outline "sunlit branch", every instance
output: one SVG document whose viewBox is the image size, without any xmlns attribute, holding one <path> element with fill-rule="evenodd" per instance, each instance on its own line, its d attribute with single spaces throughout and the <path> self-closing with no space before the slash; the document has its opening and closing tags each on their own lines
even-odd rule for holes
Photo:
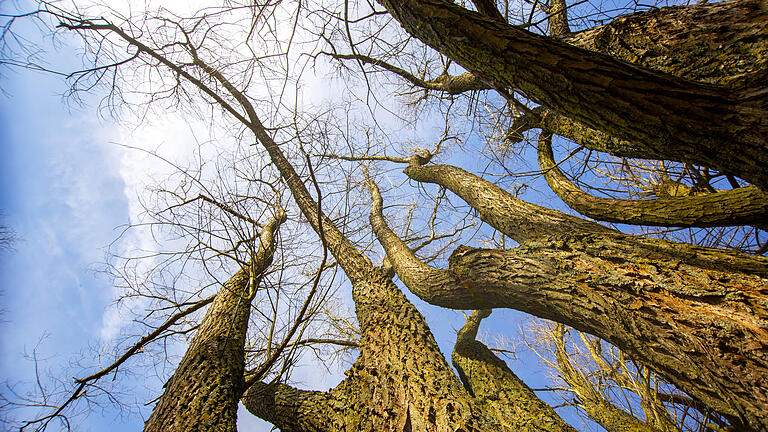
<svg viewBox="0 0 768 432">
<path fill-rule="evenodd" d="M 631 224 L 662 226 L 701 227 L 754 225 L 762 229 L 768 228 L 764 224 L 768 219 L 768 195 L 757 187 L 752 186 L 695 196 L 674 196 L 643 200 L 633 199 L 617 199 L 600 197 L 589 194 L 580 189 L 563 174 L 555 163 L 551 145 L 551 134 L 544 132 L 539 136 L 538 151 L 539 165 L 552 190 L 569 206 L 583 215 L 601 221 Z"/>
</svg>

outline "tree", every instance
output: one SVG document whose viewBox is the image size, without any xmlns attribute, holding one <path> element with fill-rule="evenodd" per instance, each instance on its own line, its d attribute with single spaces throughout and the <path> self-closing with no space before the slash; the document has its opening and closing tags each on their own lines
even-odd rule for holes
<svg viewBox="0 0 768 432">
<path fill-rule="evenodd" d="M 14 233 L 10 228 L 1 225 L 0 230 L 0 250 L 6 250 L 11 248 L 15 238 Z"/>
<path fill-rule="evenodd" d="M 712 85 L 681 79 L 686 73 L 664 74 L 652 69 L 632 66 L 612 57 L 589 51 L 519 29 L 493 18 L 474 13 L 447 1 L 381 1 L 382 5 L 399 21 L 408 32 L 498 87 L 519 89 L 523 94 L 549 108 L 597 130 L 633 142 L 644 157 L 702 164 L 741 176 L 761 187 L 766 187 L 764 167 L 766 152 L 764 137 L 765 98 L 762 92 L 765 71 L 757 60 L 755 72 L 743 80 L 737 79 L 727 85 Z M 740 39 L 759 31 L 765 24 L 765 2 L 731 3 L 704 6 L 698 12 L 692 7 L 680 7 L 640 17 L 641 24 L 622 19 L 616 26 L 645 25 L 653 18 L 663 23 L 674 21 L 702 26 L 681 41 L 689 56 L 713 54 L 694 49 L 697 43 L 684 39 L 723 23 L 733 23 L 734 27 L 721 28 L 718 37 L 739 45 Z M 643 29 L 645 37 L 665 40 L 666 35 L 653 25 Z M 754 26 L 742 19 L 746 14 L 755 16 Z M 603 147 L 610 152 L 624 152 L 618 149 Z M 757 46 L 766 41 L 758 37 Z M 725 14 L 726 21 L 719 20 Z"/>
<path fill-rule="evenodd" d="M 337 12 L 325 5 L 292 11 L 270 4 L 242 4 L 204 10 L 190 18 L 151 15 L 142 21 L 70 12 L 42 2 L 41 16 L 52 17 L 58 28 L 81 34 L 94 55 L 94 67 L 71 75 L 75 89 L 92 87 L 111 74 L 112 96 L 121 96 L 127 67 L 167 80 L 149 94 L 149 103 L 166 97 L 184 103 L 206 103 L 236 123 L 240 134 L 256 141 L 292 197 L 296 212 L 311 226 L 324 253 L 309 293 L 317 289 L 328 251 L 348 278 L 360 328 L 359 355 L 340 384 L 328 392 L 308 392 L 268 379 L 264 372 L 246 373 L 244 341 L 250 293 L 273 251 L 270 238 L 282 215 L 262 228 L 262 245 L 212 299 L 195 307 L 212 304 L 145 428 L 163 430 L 162 421 L 200 421 L 207 430 L 232 427 L 234 406 L 240 397 L 249 411 L 285 430 L 573 430 L 476 338 L 478 324 L 489 308 L 513 308 L 588 332 L 612 343 L 736 425 L 753 431 L 768 428 L 768 311 L 765 304 L 768 262 L 764 257 L 627 234 L 582 218 L 523 201 L 493 183 L 453 165 L 429 164 L 449 135 L 451 116 L 435 152 L 417 152 L 409 157 L 388 157 L 369 141 L 364 145 L 334 145 L 323 126 L 318 133 L 303 121 L 298 101 L 281 117 L 287 105 L 279 94 L 266 109 L 251 84 L 261 73 L 268 82 L 275 70 L 284 84 L 288 82 L 291 41 L 283 48 L 279 32 L 259 33 L 285 14 L 295 23 L 321 16 L 321 25 L 308 27 L 308 33 L 319 32 L 332 57 L 393 72 L 416 87 L 451 94 L 493 88 L 516 113 L 503 125 L 513 141 L 528 129 L 539 128 L 540 163 L 554 191 L 568 199 L 575 186 L 560 177 L 550 149 L 553 132 L 587 147 L 620 156 L 672 160 L 712 168 L 755 185 L 683 200 L 682 208 L 725 199 L 727 208 L 748 207 L 738 219 L 716 210 L 690 223 L 687 212 L 663 211 L 664 223 L 626 211 L 602 217 L 579 205 L 576 210 L 609 221 L 679 226 L 763 224 L 766 150 L 764 80 L 765 2 L 743 0 L 640 12 L 597 29 L 571 34 L 564 3 L 548 5 L 549 38 L 512 26 L 492 2 L 475 2 L 478 13 L 444 1 L 381 1 L 408 32 L 447 56 L 443 73 L 431 80 L 368 53 L 360 55 L 361 43 L 354 43 L 350 26 L 376 21 L 384 13 L 367 4 L 352 10 L 368 19 L 352 19 L 347 4 Z M 516 249 L 456 247 L 445 270 L 416 255 L 407 227 L 403 235 L 390 228 L 376 178 L 365 171 L 365 181 L 346 178 L 336 187 L 328 161 L 349 161 L 356 176 L 361 163 L 380 161 L 408 164 L 403 174 L 419 184 L 435 183 L 457 195 L 491 228 L 520 244 Z M 453 356 L 456 375 L 444 358 L 423 317 L 392 281 L 395 274 L 410 291 L 429 303 L 448 308 L 476 310 L 458 336 Z M 688 67 L 693 56 L 716 56 L 698 37 L 716 23 L 727 49 L 725 68 Z M 331 196 L 353 194 L 364 184 L 373 201 L 368 224 Z M 649 51 L 680 32 L 679 22 L 695 26 L 662 54 L 630 59 L 634 51 L 612 43 L 625 37 Z M 387 254 L 382 266 L 371 264 L 371 247 L 355 232 L 372 232 Z M 370 47 L 384 46 L 393 58 L 408 50 L 375 29 Z M 346 33 L 352 54 L 336 53 L 333 29 Z M 205 406 L 192 383 L 221 392 Z M 470 72 L 449 75 L 451 59 Z M 531 109 L 514 97 L 516 93 L 542 105 Z M 312 158 L 327 165 L 318 180 Z M 421 230 L 431 230 L 429 241 L 437 240 L 433 220 Z M 671 55 L 680 61 L 670 66 L 658 59 Z M 200 414 L 180 413 L 178 406 L 192 407 Z M 651 214 L 649 203 L 630 203 Z M 295 330 L 290 330 L 280 347 L 286 348 Z M 433 215 L 445 209 L 437 199 Z M 218 206 L 232 216 L 232 207 Z"/>
<path fill-rule="evenodd" d="M 15 231 L 11 227 L 4 225 L 0 225 L 0 251 L 4 252 L 13 249 L 14 243 L 18 240 Z M 0 217 L 4 217 L 2 213 L 0 213 Z"/>
<path fill-rule="evenodd" d="M 263 229 L 259 239 L 258 249 L 249 266 L 241 269 L 226 282 L 209 307 L 188 349 L 165 388 L 145 427 L 146 431 L 181 430 L 235 430 L 237 405 L 245 377 L 245 342 L 251 303 L 264 273 L 271 262 L 275 247 L 274 235 L 280 223 L 285 222 L 286 214 L 281 210 Z"/>
</svg>

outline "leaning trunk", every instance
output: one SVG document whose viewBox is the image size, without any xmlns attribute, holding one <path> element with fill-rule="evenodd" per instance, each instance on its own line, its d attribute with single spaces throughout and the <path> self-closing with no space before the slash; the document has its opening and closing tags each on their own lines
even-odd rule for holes
<svg viewBox="0 0 768 432">
<path fill-rule="evenodd" d="M 471 174 L 451 166 L 411 166 L 405 171 L 412 179 L 444 185 L 473 206 L 487 223 L 521 243 L 520 248 L 508 250 L 457 249 L 451 258 L 449 271 L 440 270 L 418 263 L 414 256 L 392 246 L 386 230 L 374 228 L 401 278 L 413 292 L 432 304 L 459 309 L 513 308 L 574 327 L 609 341 L 634 358 L 653 368 L 683 390 L 736 421 L 757 429 L 768 428 L 768 306 L 768 259 L 732 252 L 627 235 L 591 227 L 586 220 L 570 226 L 567 217 L 543 208 L 539 216 L 531 204 L 515 206 L 515 198 Z M 419 281 L 441 280 L 440 289 L 431 289 Z M 562 234 L 570 228 L 572 234 Z"/>
<path fill-rule="evenodd" d="M 462 291 L 472 292 L 480 304 L 451 302 L 453 298 L 470 298 L 466 294 L 444 298 L 442 304 L 458 308 L 509 307 L 571 326 L 611 342 L 633 358 L 653 368 L 681 389 L 737 422 L 758 430 L 768 429 L 768 303 L 768 259 L 743 257 L 723 251 L 620 235 L 585 234 L 551 239 L 532 240 L 513 250 L 457 249 L 450 260 L 450 272 Z"/>
<path fill-rule="evenodd" d="M 264 272 L 271 262 L 274 250 L 274 233 L 281 222 L 286 219 L 282 212 L 265 227 L 260 237 L 260 245 L 249 266 L 240 269 L 220 289 L 174 374 L 166 384 L 165 389 L 144 428 L 145 432 L 188 431 L 234 431 L 236 427 L 237 404 L 243 390 L 244 380 L 244 347 L 251 301 Z"/>
</svg>

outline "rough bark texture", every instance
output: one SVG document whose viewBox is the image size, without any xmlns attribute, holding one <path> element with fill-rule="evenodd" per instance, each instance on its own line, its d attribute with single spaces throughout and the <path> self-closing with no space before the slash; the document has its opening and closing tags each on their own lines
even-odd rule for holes
<svg viewBox="0 0 768 432">
<path fill-rule="evenodd" d="M 472 2 L 475 6 L 478 12 L 488 17 L 501 22 L 506 22 L 504 17 L 499 11 L 495 0 L 472 0 Z"/>
<path fill-rule="evenodd" d="M 768 44 L 766 40 L 768 18 L 765 5 L 751 1 L 732 1 L 715 4 L 665 8 L 636 13 L 617 18 L 607 25 L 573 34 L 562 39 L 567 43 L 687 79 L 733 87 L 765 88 Z M 589 127 L 543 107 L 539 107 L 516 122 L 511 129 L 509 138 L 516 141 L 522 138 L 522 132 L 533 127 L 539 127 L 568 138 L 590 149 L 625 157 L 655 159 L 671 159 L 666 149 L 645 145 L 641 142 L 631 142 Z M 748 169 L 758 174 L 765 167 L 753 162 Z M 716 156 L 728 158 L 727 150 Z M 711 158 L 703 153 L 700 157 Z"/>
<path fill-rule="evenodd" d="M 457 341 L 452 356 L 452 362 L 465 386 L 480 403 L 483 411 L 493 413 L 494 418 L 503 419 L 504 431 L 514 431 L 577 432 L 574 428 L 567 424 L 555 413 L 554 409 L 539 399 L 531 389 L 510 370 L 504 361 L 500 359 L 482 343 L 476 340 L 478 328 L 482 319 L 490 315 L 490 310 L 474 311 L 457 336 Z"/>
<path fill-rule="evenodd" d="M 449 272 L 426 265 L 421 261 L 401 238 L 390 229 L 383 215 L 383 202 L 377 186 L 373 181 L 369 181 L 369 186 L 373 200 L 369 219 L 375 235 L 385 251 L 389 262 L 400 279 L 409 289 L 413 293 L 423 300 L 436 305 L 441 305 L 445 298 L 455 294 L 472 296 L 472 299 L 462 299 L 458 301 L 467 301 L 480 304 L 483 300 L 481 296 L 458 289 L 459 281 L 452 276 Z"/>
<path fill-rule="evenodd" d="M 768 427 L 768 304 L 768 259 L 714 249 L 611 233 L 569 235 L 562 232 L 580 233 L 581 227 L 562 220 L 550 240 L 530 240 L 517 249 L 508 251 L 457 249 L 450 260 L 450 273 L 441 277 L 452 282 L 441 285 L 437 293 L 431 291 L 428 302 L 441 306 L 462 309 L 509 307 L 569 325 L 614 343 L 632 357 L 650 366 L 679 387 L 717 410 L 757 429 Z M 527 209 L 506 208 L 495 205 L 502 197 L 487 201 L 492 205 L 471 201 L 489 192 L 489 188 L 470 181 L 473 175 L 464 172 L 465 185 L 474 184 L 476 189 L 468 192 L 452 185 L 451 176 L 445 175 L 430 179 L 449 188 L 478 209 L 484 220 L 501 231 L 505 231 L 504 217 L 521 220 L 516 226 L 535 220 L 537 215 L 526 216 Z"/>
<path fill-rule="evenodd" d="M 530 241 L 516 249 L 507 251 L 460 248 L 450 258 L 452 275 L 461 281 L 461 288 L 483 297 L 483 304 L 454 304 L 454 308 L 509 307 L 571 326 L 609 341 L 637 360 L 653 368 L 683 390 L 717 410 L 757 430 L 768 428 L 768 283 L 768 258 L 742 256 L 724 251 L 619 235 L 587 234 L 549 240 Z"/>
<path fill-rule="evenodd" d="M 286 386 L 262 385 L 254 387 L 245 394 L 244 403 L 251 412 L 286 431 L 302 430 L 317 431 L 455 431 L 493 431 L 502 429 L 491 417 L 482 412 L 447 364 L 422 316 L 390 280 L 372 278 L 369 282 L 356 284 L 353 289 L 356 311 L 361 327 L 360 356 L 346 373 L 347 377 L 335 388 L 326 393 L 300 391 Z"/>
<path fill-rule="evenodd" d="M 408 32 L 461 64 L 470 71 L 488 78 L 501 87 L 518 88 L 529 97 L 565 116 L 610 135 L 634 142 L 657 155 L 656 159 L 679 160 L 707 166 L 738 175 L 764 188 L 768 186 L 768 148 L 764 139 L 768 132 L 768 111 L 764 84 L 750 87 L 766 74 L 758 71 L 761 77 L 737 80 L 728 87 L 690 81 L 667 74 L 629 64 L 606 55 L 585 50 L 513 27 L 455 5 L 446 0 L 380 0 Z M 732 3 L 708 5 L 704 12 L 690 16 L 684 8 L 671 8 L 664 13 L 681 12 L 680 26 L 697 25 L 686 20 L 704 20 L 709 31 L 719 30 L 716 38 L 734 42 L 733 28 L 718 26 L 711 21 L 720 16 L 715 11 L 733 14 L 737 23 L 758 17 L 746 38 L 757 39 L 753 50 L 764 50 L 766 45 L 766 3 L 762 0 L 746 0 L 731 8 Z"/>
<path fill-rule="evenodd" d="M 274 234 L 278 227 L 286 218 L 282 212 L 265 226 L 260 236 L 260 245 L 252 259 L 250 268 L 241 268 L 222 286 L 204 317 L 190 345 L 173 375 L 165 385 L 165 389 L 144 428 L 148 432 L 195 431 L 228 432 L 236 430 L 237 403 L 242 393 L 244 382 L 244 347 L 251 301 L 264 272 L 271 262 L 275 247 Z"/>
<path fill-rule="evenodd" d="M 662 226 L 699 227 L 754 225 L 762 229 L 768 229 L 768 194 L 753 186 L 695 196 L 669 197 L 654 199 L 615 199 L 593 196 L 580 189 L 559 170 L 554 160 L 551 144 L 551 135 L 544 133 L 539 137 L 538 152 L 539 165 L 551 189 L 570 207 L 583 215 L 601 221 L 631 224 Z"/>
<path fill-rule="evenodd" d="M 768 65 L 766 33 L 768 25 L 768 12 L 764 1 L 750 0 L 740 0 L 709 4 L 700 4 L 654 9 L 622 16 L 605 25 L 570 35 L 562 39 L 567 43 L 670 74 L 692 80 L 736 88 L 745 87 L 764 87 L 764 83 L 757 82 L 764 77 Z"/>
<path fill-rule="evenodd" d="M 550 31 L 550 36 L 563 37 L 571 33 L 570 27 L 568 22 L 567 13 L 567 5 L 565 0 L 550 0 L 549 10 L 548 12 L 550 15 L 549 19 Z"/>
<path fill-rule="evenodd" d="M 515 120 L 504 138 L 512 142 L 521 142 L 525 137 L 523 133 L 535 127 L 557 135 L 565 137 L 580 145 L 592 150 L 609 153 L 613 155 L 633 158 L 656 159 L 666 159 L 657 150 L 644 145 L 631 142 L 592 128 L 568 118 L 542 106 L 539 106 Z"/>
</svg>

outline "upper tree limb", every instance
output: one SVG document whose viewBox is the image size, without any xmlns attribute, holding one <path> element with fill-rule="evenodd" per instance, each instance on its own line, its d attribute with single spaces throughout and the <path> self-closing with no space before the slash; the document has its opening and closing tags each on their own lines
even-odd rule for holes
<svg viewBox="0 0 768 432">
<path fill-rule="evenodd" d="M 539 165 L 550 187 L 569 207 L 586 216 L 601 221 L 643 225 L 690 227 L 732 226 L 739 225 L 755 225 L 763 229 L 768 218 L 768 194 L 754 186 L 710 193 L 698 196 L 674 197 L 666 197 L 655 199 L 616 199 L 593 196 L 580 189 L 561 172 L 555 163 L 552 151 L 550 134 L 542 133 L 538 145 L 538 157 Z"/>
<path fill-rule="evenodd" d="M 763 167 L 768 165 L 768 147 L 765 142 L 767 124 L 766 105 L 761 92 L 742 93 L 721 87 L 687 81 L 674 76 L 630 65 L 607 56 L 584 50 L 498 22 L 443 0 L 421 1 L 410 0 L 390 1 L 380 1 L 410 33 L 461 64 L 467 69 L 491 80 L 499 87 L 516 88 L 539 103 L 588 126 L 646 147 L 657 159 L 678 160 L 711 167 L 738 175 L 762 187 L 768 186 L 768 176 Z M 765 8 L 763 3 L 750 4 L 761 10 Z"/>
<path fill-rule="evenodd" d="M 599 224 L 557 211 L 526 202 L 517 198 L 494 184 L 457 167 L 446 165 L 423 165 L 411 164 L 404 172 L 412 179 L 422 182 L 438 184 L 447 188 L 460 197 L 476 210 L 482 220 L 514 240 L 521 242 L 537 237 L 578 232 L 609 232 L 613 231 Z"/>
</svg>

